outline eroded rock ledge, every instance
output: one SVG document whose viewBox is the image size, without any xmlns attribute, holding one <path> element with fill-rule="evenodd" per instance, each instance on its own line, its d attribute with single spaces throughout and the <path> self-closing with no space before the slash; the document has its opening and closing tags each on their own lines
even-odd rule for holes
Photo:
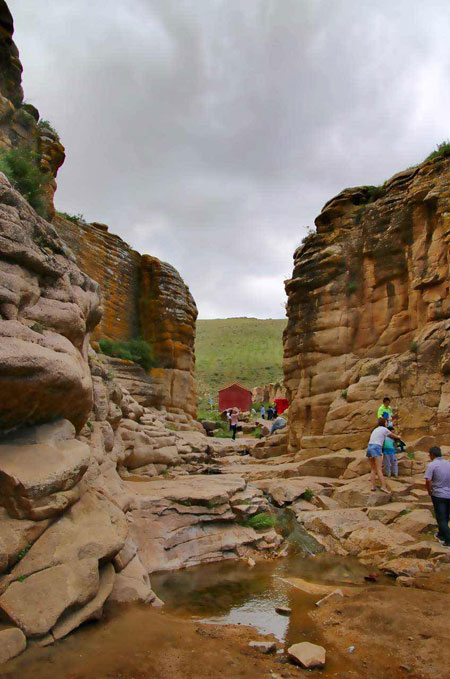
<svg viewBox="0 0 450 679">
<path fill-rule="evenodd" d="M 397 411 L 402 434 L 408 439 L 431 433 L 444 443 L 449 440 L 450 390 L 448 376 L 450 368 L 449 321 L 450 162 L 448 158 L 439 158 L 398 174 L 374 192 L 374 187 L 347 189 L 326 204 L 316 221 L 317 233 L 308 237 L 295 253 L 293 277 L 286 282 L 288 323 L 284 336 L 284 380 L 290 402 L 289 451 L 308 457 L 346 448 L 356 449 L 365 445 L 378 405 L 385 394 L 390 395 Z"/>
</svg>

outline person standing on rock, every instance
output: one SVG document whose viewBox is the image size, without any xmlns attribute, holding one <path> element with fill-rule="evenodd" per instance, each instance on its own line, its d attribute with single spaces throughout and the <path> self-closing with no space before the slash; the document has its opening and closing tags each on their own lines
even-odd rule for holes
<svg viewBox="0 0 450 679">
<path fill-rule="evenodd" d="M 394 439 L 401 440 L 399 436 L 390 431 L 385 425 L 386 420 L 383 416 L 378 419 L 378 425 L 371 433 L 366 453 L 366 457 L 369 459 L 370 467 L 371 489 L 373 492 L 377 490 L 376 482 L 377 476 L 381 486 L 380 490 L 389 495 L 390 493 L 385 484 L 385 479 L 383 475 L 382 462 L 383 453 L 382 452 L 384 443 L 387 437 Z"/>
<path fill-rule="evenodd" d="M 390 476 L 398 477 L 398 464 L 396 452 L 397 452 L 396 446 L 394 440 L 390 437 L 386 437 L 384 441 L 382 452 L 383 452 L 384 472 L 386 477 L 392 477 Z M 393 425 L 388 426 L 389 431 L 393 432 Z"/>
<path fill-rule="evenodd" d="M 265 415 L 266 411 L 264 405 L 262 405 L 260 410 L 260 414 L 262 419 L 265 419 Z"/>
<path fill-rule="evenodd" d="M 378 409 L 377 414 L 377 418 L 385 418 L 385 426 L 393 425 L 393 414 L 392 409 L 390 406 L 390 397 L 384 397 L 383 402 Z"/>
<path fill-rule="evenodd" d="M 450 532 L 449 525 L 450 509 L 450 462 L 442 457 L 441 449 L 438 446 L 434 446 L 429 449 L 429 456 L 431 461 L 427 466 L 425 473 L 425 482 L 427 490 L 432 500 L 435 512 L 438 529 L 437 537 L 441 543 L 450 548 Z"/>
<path fill-rule="evenodd" d="M 232 434 L 232 439 L 235 440 L 236 436 L 237 426 L 239 418 L 239 410 L 238 408 L 234 408 L 231 414 L 230 427 L 233 433 Z"/>
</svg>

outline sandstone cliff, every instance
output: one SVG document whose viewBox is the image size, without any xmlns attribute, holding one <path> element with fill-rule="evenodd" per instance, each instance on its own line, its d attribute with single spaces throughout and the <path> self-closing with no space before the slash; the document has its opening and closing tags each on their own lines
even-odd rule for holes
<svg viewBox="0 0 450 679">
<path fill-rule="evenodd" d="M 196 417 L 197 395 L 194 376 L 194 346 L 197 311 L 192 295 L 176 270 L 170 265 L 148 255 L 142 256 L 131 248 L 119 237 L 110 233 L 107 226 L 100 224 L 87 224 L 81 221 L 72 221 L 57 214 L 54 221 L 55 228 L 75 254 L 80 268 L 99 282 L 102 293 L 103 318 L 92 335 L 94 340 L 104 337 L 120 340 L 128 340 L 139 336 L 148 341 L 151 346 L 156 365 L 147 376 L 139 367 L 116 361 L 113 367 L 127 387 L 142 404 L 163 406 L 170 410 L 184 412 Z"/>
<path fill-rule="evenodd" d="M 56 189 L 56 175 L 65 158 L 64 148 L 55 132 L 46 124 L 39 124 L 39 113 L 35 107 L 29 104 L 25 104 L 21 82 L 22 66 L 19 59 L 19 52 L 12 38 L 14 29 L 12 16 L 4 0 L 0 0 L 0 148 L 25 147 L 34 154 L 36 163 L 48 181 L 45 185 L 47 218 L 51 219 L 54 215 L 53 197 Z"/>
<path fill-rule="evenodd" d="M 284 380 L 291 403 L 289 449 L 307 457 L 344 448 L 362 448 L 375 421 L 376 409 L 385 393 L 391 396 L 402 434 L 409 439 L 424 434 L 434 434 L 442 444 L 450 441 L 450 387 L 448 376 L 450 370 L 449 321 L 450 162 L 448 158 L 439 158 L 395 175 L 381 187 L 363 187 L 345 190 L 326 204 L 316 220 L 317 233 L 308 237 L 295 253 L 293 277 L 286 282 L 288 323 L 284 336 Z"/>
</svg>

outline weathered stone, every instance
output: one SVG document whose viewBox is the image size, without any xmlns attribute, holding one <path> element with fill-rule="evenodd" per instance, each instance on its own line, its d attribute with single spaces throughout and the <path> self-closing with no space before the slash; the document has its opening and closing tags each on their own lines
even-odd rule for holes
<svg viewBox="0 0 450 679">
<path fill-rule="evenodd" d="M 384 551 L 398 545 L 403 545 L 414 542 L 414 539 L 409 535 L 403 532 L 395 530 L 376 521 L 369 521 L 366 525 L 353 531 L 344 543 L 345 549 L 351 554 L 355 556 L 368 552 Z"/>
<path fill-rule="evenodd" d="M 53 445 L 37 443 L 33 445 L 20 445 L 4 444 L 0 445 L 0 503 L 7 508 L 11 515 L 20 518 L 37 518 L 33 513 L 33 509 L 40 500 L 57 492 L 70 490 L 82 477 L 88 466 L 90 458 L 90 451 L 88 446 L 76 439 L 56 441 Z M 47 514 L 47 516 L 55 515 L 65 509 L 68 503 L 60 505 L 56 503 L 54 511 Z M 47 518 L 41 514 L 40 518 Z"/>
<path fill-rule="evenodd" d="M 321 646 L 307 642 L 300 642 L 289 647 L 287 651 L 289 658 L 306 669 L 321 668 L 325 666 L 326 656 L 326 650 Z"/>
<path fill-rule="evenodd" d="M 322 490 L 322 486 L 314 482 L 304 478 L 296 479 L 291 478 L 276 482 L 268 488 L 268 493 L 277 506 L 282 506 L 287 503 L 291 503 L 306 493 L 308 497 L 312 496 L 317 490 Z"/>
<path fill-rule="evenodd" d="M 266 641 L 250 641 L 249 644 L 250 647 L 259 652 L 265 654 L 270 654 L 275 652 L 277 648 L 276 642 Z"/>
<path fill-rule="evenodd" d="M 102 615 L 104 603 L 111 593 L 113 587 L 115 575 L 114 568 L 109 562 L 100 570 L 99 587 L 97 593 L 88 603 L 76 610 L 72 610 L 62 615 L 52 630 L 52 634 L 55 639 L 61 639 L 86 621 L 94 619 L 99 619 Z"/>
<path fill-rule="evenodd" d="M 23 631 L 27 637 L 39 636 L 48 632 L 54 625 L 62 613 L 71 606 L 84 604 L 94 597 L 98 590 L 99 584 L 98 563 L 96 559 L 90 558 L 46 568 L 23 579 L 19 579 L 11 584 L 6 591 L 0 598 L 0 607 Z"/>
<path fill-rule="evenodd" d="M 436 527 L 436 522 L 430 510 L 424 509 L 413 509 L 412 511 L 399 517 L 395 522 L 395 528 L 404 532 L 414 535 L 428 532 Z"/>
<path fill-rule="evenodd" d="M 0 629 L 0 665 L 15 657 L 24 651 L 27 645 L 26 638 L 22 630 L 16 627 L 8 627 L 10 628 Z"/>
<path fill-rule="evenodd" d="M 336 538 L 341 539 L 347 538 L 352 532 L 359 528 L 366 526 L 370 522 L 363 510 L 352 508 L 347 509 L 335 509 L 327 511 L 302 512 L 298 518 L 304 525 L 306 529 L 326 535 L 330 535 Z"/>
<path fill-rule="evenodd" d="M 415 558 L 404 558 L 392 559 L 384 562 L 379 565 L 380 570 L 392 575 L 399 576 L 406 576 L 411 577 L 432 572 L 435 568 L 435 564 L 432 562 L 427 560 Z"/>
<path fill-rule="evenodd" d="M 121 572 L 117 574 L 114 581 L 114 586 L 109 600 L 125 603 L 140 601 L 144 603 L 152 602 L 156 598 L 151 588 L 149 577 L 138 556 L 136 555 Z"/>
</svg>

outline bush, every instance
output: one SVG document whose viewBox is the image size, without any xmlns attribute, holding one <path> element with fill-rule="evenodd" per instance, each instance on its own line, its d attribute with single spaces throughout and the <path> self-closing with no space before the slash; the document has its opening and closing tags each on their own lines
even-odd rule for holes
<svg viewBox="0 0 450 679">
<path fill-rule="evenodd" d="M 416 354 L 418 353 L 419 346 L 417 342 L 415 341 L 411 341 L 410 346 L 410 351 Z"/>
<path fill-rule="evenodd" d="M 384 188 L 383 185 L 379 186 L 378 186 L 371 185 L 367 186 L 367 197 L 369 202 L 372 202 L 383 196 L 384 192 Z"/>
<path fill-rule="evenodd" d="M 275 519 L 271 515 L 267 513 L 262 512 L 253 516 L 246 520 L 244 525 L 252 528 L 256 530 L 265 530 L 269 529 L 273 527 L 275 523 Z"/>
<path fill-rule="evenodd" d="M 57 210 L 57 214 L 63 218 L 72 222 L 73 223 L 77 224 L 79 222 L 86 222 L 85 218 L 84 218 L 83 214 L 79 213 L 74 215 L 69 213 L 58 211 Z"/>
<path fill-rule="evenodd" d="M 46 132 L 44 131 L 49 131 L 58 139 L 59 139 L 59 135 L 58 133 L 48 120 L 44 119 L 40 119 L 38 123 L 38 129 L 44 133 Z"/>
<path fill-rule="evenodd" d="M 22 195 L 36 211 L 40 215 L 45 218 L 47 217 L 47 209 L 45 197 L 45 191 L 51 179 L 50 175 L 46 175 L 40 171 L 38 164 L 38 156 L 28 148 L 23 146 L 7 150 L 0 151 L 0 171 L 3 172 L 11 183 Z"/>
<path fill-rule="evenodd" d="M 351 294 L 357 290 L 357 286 L 356 282 L 352 281 L 350 281 L 347 285 L 347 294 Z"/>
<path fill-rule="evenodd" d="M 437 145 L 436 150 L 431 153 L 425 160 L 428 161 L 437 158 L 444 158 L 450 156 L 450 140 L 446 140 Z"/>
<path fill-rule="evenodd" d="M 117 341 L 106 338 L 99 340 L 99 346 L 102 353 L 110 356 L 129 360 L 140 365 L 146 370 L 150 369 L 154 365 L 155 365 L 150 345 L 145 340 L 139 339 L 128 341 Z"/>
<path fill-rule="evenodd" d="M 311 489 L 307 488 L 305 492 L 301 495 L 301 498 L 307 501 L 311 501 L 312 500 L 314 496 L 314 492 Z"/>
</svg>

